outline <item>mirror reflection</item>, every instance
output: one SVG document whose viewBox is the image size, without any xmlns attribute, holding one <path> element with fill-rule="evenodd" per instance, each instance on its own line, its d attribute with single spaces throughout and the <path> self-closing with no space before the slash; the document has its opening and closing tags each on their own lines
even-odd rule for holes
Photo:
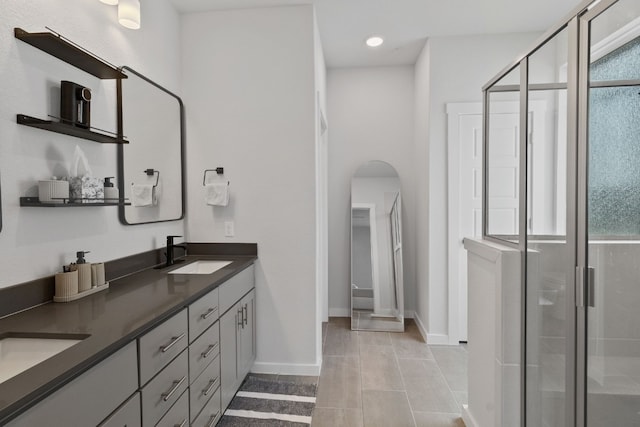
<svg viewBox="0 0 640 427">
<path fill-rule="evenodd" d="M 184 131 L 183 106 L 180 98 L 134 70 L 126 66 L 121 69 L 129 78 L 117 81 L 121 101 L 119 119 L 119 130 L 131 143 L 119 145 L 118 157 L 119 169 L 118 184 L 120 196 L 129 199 L 131 206 L 120 207 L 120 220 L 125 224 L 138 224 L 182 219 L 184 214 L 184 190 L 183 173 Z"/>
<path fill-rule="evenodd" d="M 358 168 L 351 181 L 351 325 L 353 330 L 404 331 L 404 324 L 401 207 L 401 188 L 399 176 L 393 166 L 381 161 L 371 161 Z"/>
</svg>

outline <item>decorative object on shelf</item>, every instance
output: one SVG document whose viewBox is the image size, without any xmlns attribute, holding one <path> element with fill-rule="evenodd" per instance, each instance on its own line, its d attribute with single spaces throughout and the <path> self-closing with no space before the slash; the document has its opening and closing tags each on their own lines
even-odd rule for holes
<svg viewBox="0 0 640 427">
<path fill-rule="evenodd" d="M 113 182 L 111 182 L 111 179 L 116 179 L 113 177 L 105 177 L 103 185 L 104 187 L 104 197 L 105 201 L 119 201 L 119 191 L 117 187 L 115 187 Z"/>
<path fill-rule="evenodd" d="M 98 178 L 94 177 L 88 163 L 86 156 L 79 146 L 75 146 L 74 156 L 70 173 L 72 177 L 69 177 L 70 195 L 71 199 L 79 200 L 83 203 L 96 203 L 104 200 L 104 187 L 102 181 Z"/>
<path fill-rule="evenodd" d="M 87 129 L 90 128 L 90 113 L 91 89 L 69 81 L 61 81 L 60 114 L 61 121 L 66 124 Z"/>
<path fill-rule="evenodd" d="M 120 0 L 118 4 L 118 19 L 120 24 L 125 27 L 131 29 L 139 29 L 141 25 L 140 4 L 140 0 Z"/>
<path fill-rule="evenodd" d="M 54 177 L 50 180 L 42 180 L 38 181 L 38 201 L 46 203 L 56 203 L 60 204 L 63 203 L 65 199 L 69 199 L 69 182 L 65 180 L 58 180 Z"/>
</svg>

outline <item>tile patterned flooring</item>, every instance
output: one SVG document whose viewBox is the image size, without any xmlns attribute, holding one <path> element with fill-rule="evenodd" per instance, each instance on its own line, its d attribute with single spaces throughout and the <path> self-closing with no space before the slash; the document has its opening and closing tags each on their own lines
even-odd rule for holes
<svg viewBox="0 0 640 427">
<path fill-rule="evenodd" d="M 333 318 L 323 325 L 323 366 L 318 382 L 317 400 L 312 427 L 464 427 L 460 417 L 461 405 L 467 402 L 467 349 L 463 346 L 429 346 L 423 340 L 414 322 L 408 321 L 404 333 L 350 331 L 350 318 Z"/>
</svg>

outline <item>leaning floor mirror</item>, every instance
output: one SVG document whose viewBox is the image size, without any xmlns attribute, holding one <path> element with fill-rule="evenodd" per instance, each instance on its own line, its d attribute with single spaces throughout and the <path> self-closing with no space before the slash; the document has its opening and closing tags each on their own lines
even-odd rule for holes
<svg viewBox="0 0 640 427">
<path fill-rule="evenodd" d="M 371 161 L 358 168 L 351 181 L 351 329 L 356 330 L 368 330 L 402 332 L 404 328 L 403 275 L 402 252 L 401 203 L 401 188 L 399 176 L 393 166 L 383 161 Z"/>
</svg>

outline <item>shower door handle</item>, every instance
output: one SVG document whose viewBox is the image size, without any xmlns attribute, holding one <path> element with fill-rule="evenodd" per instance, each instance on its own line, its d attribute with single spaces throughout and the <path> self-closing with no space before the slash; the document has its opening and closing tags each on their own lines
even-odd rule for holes
<svg viewBox="0 0 640 427">
<path fill-rule="evenodd" d="M 587 305 L 590 307 L 595 307 L 595 269 L 590 266 L 586 268 L 587 272 L 586 277 L 586 293 Z"/>
<path fill-rule="evenodd" d="M 576 284 L 575 289 L 576 307 L 583 308 L 586 306 L 591 307 L 595 307 L 595 268 L 588 266 L 590 267 L 576 267 Z"/>
</svg>

